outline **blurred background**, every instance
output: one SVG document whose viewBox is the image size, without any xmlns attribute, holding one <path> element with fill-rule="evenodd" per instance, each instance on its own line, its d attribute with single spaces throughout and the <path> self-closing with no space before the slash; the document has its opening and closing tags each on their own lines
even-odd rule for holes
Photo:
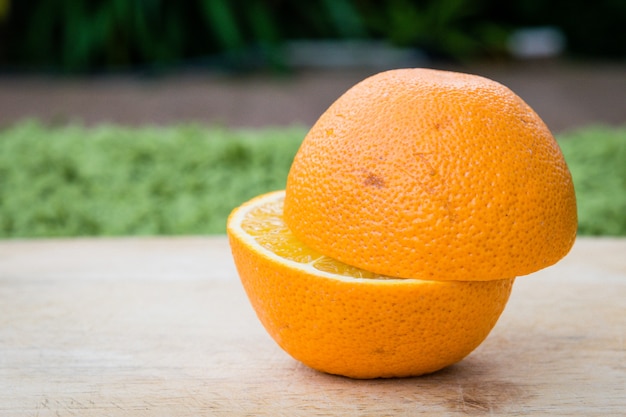
<svg viewBox="0 0 626 417">
<path fill-rule="evenodd" d="M 289 0 L 202 0 L 175 2 L 160 0 L 0 0 L 0 124 L 33 115 L 52 121 L 80 120 L 89 123 L 108 121 L 133 124 L 193 121 L 241 126 L 258 126 L 297 123 L 310 125 L 332 100 L 354 83 L 374 72 L 394 67 L 425 66 L 479 73 L 505 83 L 535 107 L 552 129 L 560 130 L 593 122 L 624 123 L 626 110 L 626 2 L 620 0 L 574 1 L 515 0 L 505 3 L 493 0 L 320 0 L 304 2 Z"/>
<path fill-rule="evenodd" d="M 222 233 L 225 214 L 242 199 L 282 185 L 291 158 L 307 128 L 345 90 L 367 76 L 386 69 L 402 67 L 429 67 L 475 73 L 500 81 L 528 102 L 559 138 L 580 137 L 602 157 L 624 158 L 626 107 L 626 0 L 567 1 L 517 0 L 506 2 L 491 0 L 315 0 L 304 2 L 289 0 L 200 0 L 175 2 L 160 0 L 0 0 L 0 237 L 120 234 Z M 613 170 L 612 199 L 593 197 L 591 212 L 595 217 L 615 219 L 606 233 L 594 226 L 588 233 L 626 234 L 626 173 L 601 160 L 596 164 Z M 170 157 L 189 142 L 212 155 L 199 162 L 192 153 L 176 164 L 179 174 L 166 173 L 164 151 Z M 224 195 L 229 188 L 242 191 L 221 199 L 217 217 L 201 213 L 216 203 L 214 198 L 199 201 L 197 195 Z M 264 150 L 254 149 L 258 137 L 282 138 L 286 135 L 293 138 L 289 143 L 267 139 Z M 97 166 L 119 173 L 116 180 L 95 172 Z M 607 174 L 581 170 L 580 178 L 606 178 Z M 208 137 L 224 141 L 220 148 L 203 148 Z M 251 166 L 258 166 L 245 180 L 230 180 Z M 117 218 L 126 218 L 124 225 L 102 225 Z M 101 193 L 106 182 L 119 185 L 117 189 Z M 620 196 L 609 214 L 599 211 Z M 172 216 L 187 219 L 175 226 L 167 223 Z M 276 147 L 288 150 L 278 163 Z M 108 145 L 95 145 L 99 141 L 79 142 L 95 136 Z M 111 147 L 126 147 L 122 153 L 108 153 Z M 575 155 L 590 155 L 594 152 L 581 148 Z M 592 190 L 597 183 L 581 184 Z M 222 172 L 210 174 L 218 164 Z M 617 167 L 624 165 L 624 159 L 615 161 Z M 236 184 L 248 182 L 248 188 Z"/>
<path fill-rule="evenodd" d="M 292 41 L 335 40 L 383 41 L 393 46 L 415 49 L 420 54 L 459 61 L 488 57 L 546 55 L 566 50 L 569 55 L 581 58 L 624 59 L 626 54 L 626 34 L 623 28 L 626 6 L 621 0 L 597 0 L 592 5 L 582 0 L 563 1 L 516 0 L 505 3 L 493 0 L 397 0 L 383 1 L 361 0 L 318 0 L 305 3 L 289 0 L 202 0 L 175 2 L 160 0 L 37 0 L 27 1 L 1 0 L 0 5 L 3 38 L 1 54 L 3 66 L 18 69 L 45 69 L 72 73 L 139 68 L 154 70 L 174 65 L 212 65 L 242 69 L 265 67 L 283 68 L 293 63 L 288 46 Z M 531 34 L 518 32 L 529 28 L 536 28 Z"/>
</svg>

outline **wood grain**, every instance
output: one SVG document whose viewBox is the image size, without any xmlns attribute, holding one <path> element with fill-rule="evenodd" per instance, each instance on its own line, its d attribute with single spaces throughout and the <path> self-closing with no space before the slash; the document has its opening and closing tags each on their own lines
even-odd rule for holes
<svg viewBox="0 0 626 417">
<path fill-rule="evenodd" d="M 556 266 L 517 280 L 508 306 L 490 337 L 464 361 L 437 373 L 419 378 L 360 381 L 318 373 L 294 361 L 273 343 L 258 322 L 239 284 L 225 237 L 205 238 L 150 238 L 0 241 L 0 416 L 146 416 L 150 415 L 195 416 L 201 415 L 236 416 L 358 415 L 362 416 L 465 415 L 624 415 L 626 408 L 626 239 L 579 239 L 570 255 Z"/>
</svg>

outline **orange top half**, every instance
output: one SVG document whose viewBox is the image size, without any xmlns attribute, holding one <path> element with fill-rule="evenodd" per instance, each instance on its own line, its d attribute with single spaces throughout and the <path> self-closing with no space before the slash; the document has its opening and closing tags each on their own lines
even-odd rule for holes
<svg viewBox="0 0 626 417">
<path fill-rule="evenodd" d="M 479 76 L 425 69 L 405 69 L 384 72 L 368 78 L 347 91 L 323 114 L 304 139 L 289 173 L 284 206 L 284 220 L 296 236 L 313 249 L 347 264 L 388 276 L 437 280 L 495 280 L 529 274 L 555 263 L 568 253 L 575 239 L 577 226 L 576 203 L 571 176 L 559 147 L 546 125 L 524 101 L 503 85 Z"/>
</svg>

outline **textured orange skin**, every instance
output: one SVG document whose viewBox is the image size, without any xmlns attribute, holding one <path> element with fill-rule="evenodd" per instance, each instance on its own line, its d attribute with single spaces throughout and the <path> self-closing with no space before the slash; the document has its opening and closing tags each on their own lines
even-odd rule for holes
<svg viewBox="0 0 626 417">
<path fill-rule="evenodd" d="M 568 253 L 575 239 L 577 226 L 576 203 L 572 179 L 559 147 L 547 127 L 531 108 L 505 86 L 481 77 L 426 69 L 406 69 L 380 73 L 363 81 L 345 93 L 324 113 L 306 136 L 289 173 L 285 203 L 285 221 L 294 234 L 311 248 L 350 265 L 389 276 L 435 280 L 489 280 L 529 274 L 555 263 Z"/>
<path fill-rule="evenodd" d="M 515 279 L 496 280 L 480 282 L 358 279 L 335 279 L 317 276 L 289 266 L 266 255 L 243 240 L 233 229 L 229 219 L 228 234 L 234 260 L 242 283 L 252 305 L 264 327 L 275 341 L 294 358 L 319 371 L 361 379 L 366 378 L 415 376 L 436 371 L 461 360 L 471 352 L 485 339 L 496 323 L 508 300 Z"/>
</svg>

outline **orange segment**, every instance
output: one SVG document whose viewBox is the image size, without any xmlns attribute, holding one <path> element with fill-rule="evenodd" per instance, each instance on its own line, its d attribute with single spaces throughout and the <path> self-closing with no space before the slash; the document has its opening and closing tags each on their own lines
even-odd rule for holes
<svg viewBox="0 0 626 417">
<path fill-rule="evenodd" d="M 233 255 L 242 284 L 261 322 L 273 339 L 294 358 L 317 370 L 357 378 L 409 376 L 432 372 L 459 361 L 475 349 L 487 336 L 497 321 L 507 302 L 514 279 L 473 282 L 402 279 L 379 275 L 344 264 L 310 249 L 292 234 L 282 220 L 283 190 L 255 198 L 234 210 L 228 220 L 227 230 Z"/>
<path fill-rule="evenodd" d="M 242 220 L 241 227 L 247 234 L 253 237 L 260 246 L 283 258 L 300 263 L 309 264 L 319 271 L 358 278 L 388 278 L 383 276 L 353 267 L 323 255 L 305 245 L 294 236 L 285 224 L 283 218 L 283 210 L 284 196 L 266 204 L 255 207 Z"/>
</svg>

